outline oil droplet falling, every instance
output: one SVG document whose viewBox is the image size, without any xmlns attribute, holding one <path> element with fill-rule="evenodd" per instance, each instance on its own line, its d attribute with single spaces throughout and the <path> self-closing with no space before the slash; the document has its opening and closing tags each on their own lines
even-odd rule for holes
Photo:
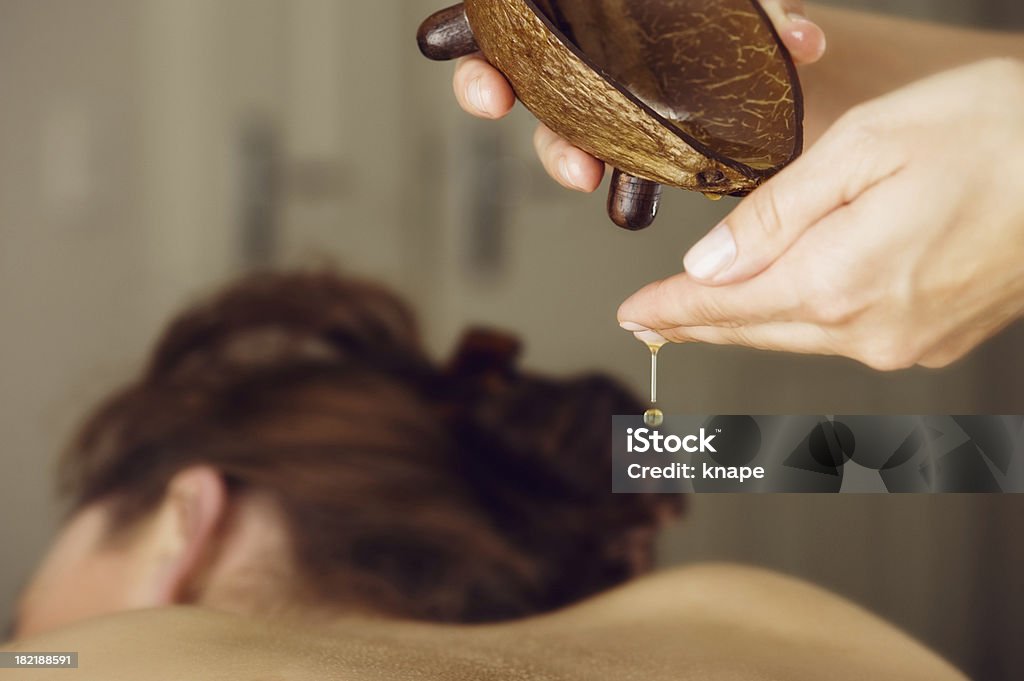
<svg viewBox="0 0 1024 681">
<path fill-rule="evenodd" d="M 663 412 L 659 409 L 653 407 L 646 410 L 643 416 L 644 424 L 650 427 L 658 427 L 662 425 L 664 418 Z"/>
<path fill-rule="evenodd" d="M 722 199 L 724 195 L 720 194 L 708 193 L 704 193 L 704 196 L 709 200 L 714 201 L 718 201 Z"/>
</svg>

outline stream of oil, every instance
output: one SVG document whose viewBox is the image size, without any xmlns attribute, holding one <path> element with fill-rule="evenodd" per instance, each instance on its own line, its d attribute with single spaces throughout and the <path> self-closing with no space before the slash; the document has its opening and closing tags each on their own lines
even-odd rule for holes
<svg viewBox="0 0 1024 681">
<path fill-rule="evenodd" d="M 650 352 L 651 361 L 650 394 L 651 407 L 644 412 L 643 419 L 646 426 L 653 427 L 658 427 L 662 425 L 664 418 L 663 412 L 656 406 L 657 400 L 657 362 L 659 351 L 662 346 L 659 344 L 652 344 L 648 343 L 647 346 Z"/>
<path fill-rule="evenodd" d="M 656 428 L 665 422 L 665 414 L 657 408 L 657 351 L 660 350 L 665 343 L 645 343 L 650 353 L 650 409 L 643 413 L 643 420 L 644 424 L 652 428 Z M 710 191 L 706 191 L 705 196 L 712 201 L 721 201 L 723 195 L 719 194 L 711 194 Z"/>
</svg>

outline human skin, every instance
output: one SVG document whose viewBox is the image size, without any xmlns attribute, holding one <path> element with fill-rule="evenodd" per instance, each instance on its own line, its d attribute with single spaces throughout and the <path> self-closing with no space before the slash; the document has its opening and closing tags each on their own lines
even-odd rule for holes
<svg viewBox="0 0 1024 681">
<path fill-rule="evenodd" d="M 952 363 L 1024 313 L 1024 122 L 1024 62 L 1000 58 L 941 73 L 851 110 L 804 156 L 750 196 L 685 257 L 686 271 L 649 285 L 624 302 L 618 313 L 621 325 L 645 339 L 663 337 L 672 341 L 743 345 L 762 349 L 847 356 L 879 370 L 896 370 L 918 365 L 936 368 Z"/>
<path fill-rule="evenodd" d="M 263 679 L 363 681 L 396 681 L 409 678 L 411 669 L 419 679 L 442 681 L 534 680 L 597 681 L 631 678 L 707 681 L 816 681 L 826 677 L 834 681 L 964 681 L 964 675 L 896 629 L 842 599 L 796 580 L 749 568 L 724 565 L 705 565 L 667 572 L 629 584 L 554 614 L 501 624 L 481 626 L 450 626 L 346 616 L 325 625 L 242 617 L 194 607 L 166 608 L 113 615 L 6 646 L 5 650 L 77 650 L 81 667 L 73 673 L 79 681 L 128 681 Z M 66 678 L 67 670 L 36 670 L 32 677 L 44 681 Z M 0 670 L 1 680 L 24 672 Z"/>
<path fill-rule="evenodd" d="M 830 38 L 827 58 L 800 73 L 806 95 L 808 140 L 817 141 L 801 158 L 746 199 L 684 257 L 685 272 L 652 283 L 629 298 L 618 310 L 619 324 L 648 341 L 705 342 L 793 352 L 842 355 L 881 370 L 948 366 L 1024 312 L 1024 274 L 1018 257 L 1024 247 L 1024 205 L 1020 158 L 1024 158 L 1024 123 L 1018 114 L 1024 101 L 1024 40 L 1021 36 L 955 28 L 816 7 L 811 14 Z M 603 165 L 540 128 L 536 148 L 546 168 L 565 185 L 591 192 L 601 181 Z M 802 52 L 789 47 L 798 61 L 806 64 L 824 49 L 810 50 L 805 39 Z M 501 88 L 500 74 L 492 73 L 488 88 Z M 787 25 L 775 20 L 788 47 Z"/>
<path fill-rule="evenodd" d="M 789 681 L 846 680 L 963 681 L 963 677 L 940 658 L 878 618 L 836 596 L 802 582 L 760 570 L 726 565 L 696 566 L 637 580 L 555 613 L 498 624 L 476 626 L 409 622 L 375 611 L 372 602 L 324 602 L 303 597 L 302 576 L 293 563 L 288 525 L 272 496 L 255 490 L 228 495 L 222 475 L 207 465 L 195 465 L 175 473 L 156 507 L 127 527 L 116 527 L 110 501 L 97 501 L 72 515 L 21 599 L 14 639 L 2 648 L 14 652 L 79 652 L 80 667 L 71 674 L 79 681 L 127 681 L 253 679 L 368 681 L 405 681 L 413 669 L 418 679 L 444 681 L 467 679 L 599 681 L 628 678 L 716 681 Z M 33 679 L 65 679 L 69 670 L 32 669 Z M 0 669 L 0 680 L 25 678 L 25 670 Z"/>
<path fill-rule="evenodd" d="M 370 605 L 311 602 L 293 592 L 301 578 L 287 557 L 291 552 L 286 524 L 272 499 L 256 491 L 229 498 L 216 470 L 196 465 L 176 473 L 156 508 L 130 528 L 112 532 L 110 506 L 100 501 L 77 512 L 66 525 L 22 598 L 15 638 L 2 649 L 21 652 L 76 651 L 81 655 L 78 681 L 244 679 L 404 681 L 414 668 L 419 679 L 554 679 L 599 681 L 634 677 L 733 681 L 818 680 L 826 669 L 832 680 L 964 681 L 946 662 L 885 622 L 838 597 L 800 581 L 756 569 L 724 565 L 695 566 L 640 579 L 553 614 L 484 626 L 413 623 L 376 613 Z M 65 678 L 67 670 L 33 669 L 34 679 Z M 25 670 L 0 670 L 0 678 L 22 679 Z"/>
<path fill-rule="evenodd" d="M 66 522 L 20 598 L 14 629 L 15 638 L 30 637 L 82 621 L 119 612 L 189 603 L 244 614 L 254 600 L 268 607 L 290 599 L 283 587 L 271 595 L 259 592 L 262 575 L 289 575 L 295 570 L 287 557 L 291 555 L 289 535 L 278 508 L 264 493 L 249 492 L 228 498 L 222 477 L 209 466 L 193 466 L 176 473 L 156 509 L 126 529 L 113 530 L 109 503 L 97 502 L 78 511 Z"/>
</svg>

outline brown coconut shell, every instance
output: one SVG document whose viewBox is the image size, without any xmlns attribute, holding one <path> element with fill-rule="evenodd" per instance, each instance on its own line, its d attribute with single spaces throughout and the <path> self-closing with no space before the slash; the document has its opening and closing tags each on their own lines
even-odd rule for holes
<svg viewBox="0 0 1024 681">
<path fill-rule="evenodd" d="M 468 0 L 429 19 L 420 30 L 420 49 L 433 58 L 452 56 L 439 47 L 458 36 L 460 54 L 478 50 L 508 78 L 519 99 L 539 120 L 567 140 L 617 169 L 609 208 L 615 218 L 612 204 L 637 198 L 650 206 L 649 225 L 659 197 L 653 182 L 716 195 L 745 195 L 798 156 L 802 149 L 802 96 L 794 65 L 757 0 Z M 439 36 L 436 27 L 443 23 L 449 36 Z M 435 19 L 447 12 L 444 23 Z"/>
</svg>

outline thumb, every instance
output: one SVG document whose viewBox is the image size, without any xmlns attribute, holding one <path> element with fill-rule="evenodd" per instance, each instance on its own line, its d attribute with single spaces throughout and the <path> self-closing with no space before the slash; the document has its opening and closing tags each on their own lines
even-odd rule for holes
<svg viewBox="0 0 1024 681">
<path fill-rule="evenodd" d="M 896 172 L 901 166 L 891 144 L 875 143 L 858 132 L 860 123 L 849 124 L 847 116 L 804 155 L 745 198 L 729 215 L 690 250 L 683 259 L 686 272 L 697 282 L 707 285 L 724 285 L 744 280 L 760 273 L 787 251 L 805 231 L 835 210 L 851 202 L 870 187 Z"/>
</svg>

